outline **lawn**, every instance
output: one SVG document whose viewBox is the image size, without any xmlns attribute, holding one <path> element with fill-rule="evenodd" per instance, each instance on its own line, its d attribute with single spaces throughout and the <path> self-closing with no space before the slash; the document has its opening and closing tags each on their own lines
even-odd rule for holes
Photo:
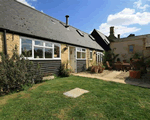
<svg viewBox="0 0 150 120">
<path fill-rule="evenodd" d="M 65 78 L 58 78 L 34 85 L 33 87 L 25 91 L 20 92 L 0 97 L 0 120 L 8 120 L 13 119 L 18 120 L 25 119 L 32 120 L 30 119 L 37 120 L 61 119 L 64 120 L 83 120 L 81 119 L 90 120 L 99 120 L 97 119 L 105 120 L 109 119 L 110 120 L 121 120 L 146 120 L 150 118 L 150 89 L 134 86 L 112 82 L 108 82 L 96 79 L 72 76 Z M 72 89 L 76 88 L 77 87 L 90 91 L 90 92 L 83 95 L 77 98 L 70 98 L 63 95 L 63 93 Z"/>
</svg>

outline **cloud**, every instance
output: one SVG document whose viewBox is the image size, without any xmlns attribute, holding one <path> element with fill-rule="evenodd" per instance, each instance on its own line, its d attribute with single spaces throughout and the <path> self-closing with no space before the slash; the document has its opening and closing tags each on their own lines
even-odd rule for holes
<svg viewBox="0 0 150 120">
<path fill-rule="evenodd" d="M 120 25 L 115 25 L 115 26 L 111 24 L 106 23 L 102 23 L 101 26 L 100 25 L 98 30 L 102 32 L 104 34 L 108 36 L 109 36 L 110 32 L 109 34 L 110 30 L 110 26 L 114 26 L 115 35 L 117 38 L 117 34 L 119 34 L 123 37 L 128 34 L 139 31 L 140 29 L 141 31 L 141 28 L 131 27 L 124 26 Z"/>
<path fill-rule="evenodd" d="M 134 24 L 145 25 L 150 23 L 150 13 L 148 12 L 137 12 L 136 14 L 134 9 L 126 8 L 120 12 L 113 15 L 109 15 L 107 19 L 107 23 L 109 24 L 118 25 L 129 25 Z"/>
<path fill-rule="evenodd" d="M 114 29 L 115 33 L 115 35 L 117 38 L 117 34 L 121 34 L 122 37 L 124 37 L 129 34 L 132 33 L 136 32 L 142 29 L 140 28 L 134 27 L 130 27 L 130 25 L 146 25 L 150 23 L 150 12 L 135 12 L 135 9 L 126 8 L 125 7 L 122 11 L 115 14 L 112 14 L 108 16 L 107 21 L 106 23 L 103 23 L 100 25 L 98 30 L 102 32 L 103 33 L 108 36 L 110 31 L 110 27 L 113 26 L 114 26 L 115 30 Z"/>
<path fill-rule="evenodd" d="M 17 1 L 22 3 L 35 9 L 34 5 L 33 7 L 32 4 L 27 2 L 30 0 L 26 1 L 28 0 L 17 0 Z M 34 2 L 38 0 L 31 0 L 29 1 L 34 1 Z"/>
<path fill-rule="evenodd" d="M 40 11 L 43 12 L 43 10 Z"/>
<path fill-rule="evenodd" d="M 150 7 L 148 4 L 143 5 L 145 6 L 140 6 L 142 5 L 142 1 L 141 0 L 137 0 L 139 1 L 134 2 L 134 7 L 139 8 L 137 9 L 142 9 L 144 11 L 149 7 Z M 148 0 L 148 1 L 149 1 L 150 0 Z"/>
</svg>

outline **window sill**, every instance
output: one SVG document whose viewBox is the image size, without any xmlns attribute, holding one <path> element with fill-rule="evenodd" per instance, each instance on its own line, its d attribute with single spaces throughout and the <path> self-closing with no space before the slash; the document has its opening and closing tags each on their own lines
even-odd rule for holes
<svg viewBox="0 0 150 120">
<path fill-rule="evenodd" d="M 76 60 L 87 60 L 85 59 L 81 59 L 77 58 Z"/>
<path fill-rule="evenodd" d="M 24 59 L 33 60 L 61 60 L 61 58 L 57 58 L 47 59 L 40 58 L 42 59 L 38 58 L 37 59 L 35 58 L 26 58 Z"/>
</svg>

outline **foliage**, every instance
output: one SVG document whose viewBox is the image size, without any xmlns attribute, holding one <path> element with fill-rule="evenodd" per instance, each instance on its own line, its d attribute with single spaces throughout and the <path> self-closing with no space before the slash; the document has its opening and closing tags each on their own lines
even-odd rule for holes
<svg viewBox="0 0 150 120">
<path fill-rule="evenodd" d="M 109 51 L 104 51 L 103 61 L 103 65 L 107 68 L 108 68 L 106 64 L 106 61 L 108 61 L 111 67 L 114 61 L 115 63 L 115 59 L 119 56 L 119 54 L 115 54 L 114 52 L 115 48 Z"/>
<path fill-rule="evenodd" d="M 15 90 L 19 91 L 22 90 L 24 85 L 28 86 L 34 83 L 36 83 L 41 82 L 42 78 L 42 74 L 40 70 L 40 66 L 38 64 L 37 68 L 35 68 L 32 62 L 27 59 L 26 59 L 21 55 L 20 57 L 17 52 L 17 48 L 16 46 L 14 51 L 13 49 L 13 55 L 10 59 L 9 56 L 5 56 L 2 52 L 1 57 L 2 63 L 0 65 L 0 89 L 1 87 L 0 93 L 9 93 L 11 91 Z"/>
<path fill-rule="evenodd" d="M 122 54 L 122 56 L 124 59 L 124 61 L 127 56 L 127 54 Z"/>
<path fill-rule="evenodd" d="M 139 59 L 143 56 L 139 55 L 141 54 L 137 52 L 133 54 L 132 57 L 134 59 Z"/>
<path fill-rule="evenodd" d="M 121 61 L 120 60 L 120 58 L 117 58 L 117 62 Z"/>
<path fill-rule="evenodd" d="M 66 68 L 64 63 L 60 65 L 58 72 L 58 76 L 61 77 L 69 77 L 70 75 L 70 70 Z"/>
</svg>

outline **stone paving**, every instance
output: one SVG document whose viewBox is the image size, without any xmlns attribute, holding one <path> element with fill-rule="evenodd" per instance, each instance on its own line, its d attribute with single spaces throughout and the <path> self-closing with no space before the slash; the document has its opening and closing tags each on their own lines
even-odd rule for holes
<svg viewBox="0 0 150 120">
<path fill-rule="evenodd" d="M 129 71 L 126 72 L 122 71 L 114 71 L 104 70 L 103 73 L 91 73 L 87 71 L 78 73 L 72 73 L 72 75 L 86 77 L 95 78 L 107 81 L 120 82 L 118 83 L 129 84 L 143 87 L 150 88 L 150 72 L 149 74 L 145 74 L 141 79 L 133 79 L 129 77 Z"/>
<path fill-rule="evenodd" d="M 74 89 L 73 89 L 64 93 L 63 94 L 69 97 L 77 98 L 78 97 L 85 93 L 88 93 L 90 91 L 79 88 L 76 88 Z"/>
</svg>

